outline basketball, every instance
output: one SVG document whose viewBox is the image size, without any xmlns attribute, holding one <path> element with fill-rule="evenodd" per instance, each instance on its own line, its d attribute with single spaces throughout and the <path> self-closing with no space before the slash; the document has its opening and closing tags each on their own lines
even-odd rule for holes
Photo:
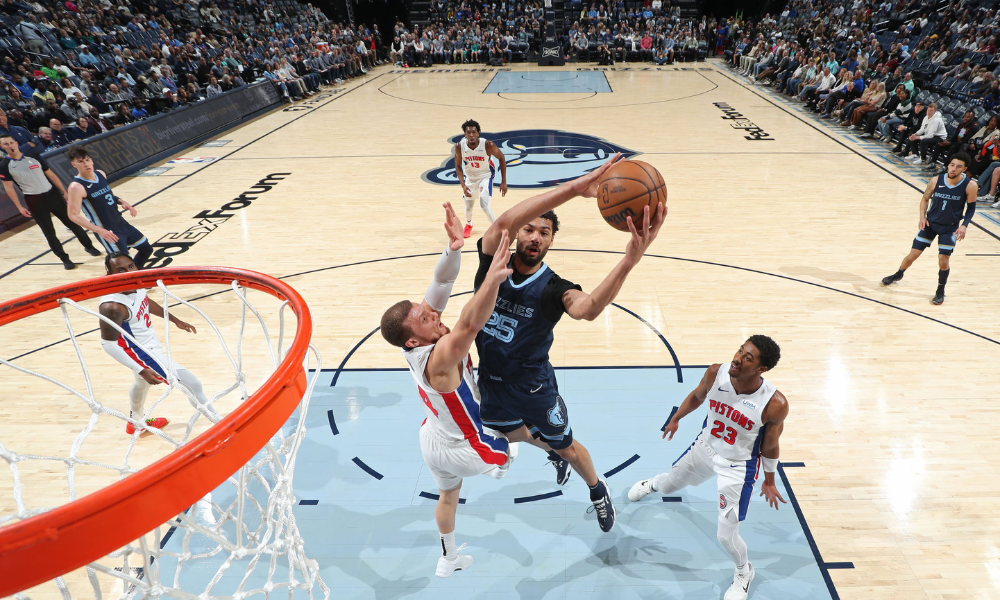
<svg viewBox="0 0 1000 600">
<path fill-rule="evenodd" d="M 621 231 L 629 231 L 627 217 L 631 216 L 637 230 L 642 228 L 643 207 L 650 206 L 650 221 L 655 216 L 658 203 L 667 204 L 667 189 L 663 178 L 657 169 L 642 161 L 628 160 L 613 165 L 605 174 L 599 185 L 597 197 L 597 202 L 601 215 L 608 224 Z"/>
</svg>

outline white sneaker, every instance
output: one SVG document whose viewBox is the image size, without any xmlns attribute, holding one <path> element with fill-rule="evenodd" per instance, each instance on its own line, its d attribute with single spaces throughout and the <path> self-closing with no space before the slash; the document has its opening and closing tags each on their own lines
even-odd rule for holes
<svg viewBox="0 0 1000 600">
<path fill-rule="evenodd" d="M 496 479 L 502 479 L 506 474 L 510 466 L 517 456 L 518 454 L 518 442 L 509 443 L 508 458 L 504 465 L 496 468 L 490 474 Z"/>
<path fill-rule="evenodd" d="M 473 563 L 473 557 L 461 554 L 461 550 L 465 548 L 467 544 L 463 544 L 457 548 L 457 552 L 453 558 L 442 556 L 440 558 L 435 573 L 436 577 L 446 578 L 450 576 L 456 571 L 466 569 Z"/>
<path fill-rule="evenodd" d="M 750 584 L 755 576 L 755 572 L 751 563 L 748 574 L 735 573 L 733 583 L 724 595 L 724 600 L 746 600 Z"/>
<path fill-rule="evenodd" d="M 986 202 L 993 199 L 993 196 L 987 195 L 981 195 L 977 197 L 977 202 Z"/>
<path fill-rule="evenodd" d="M 650 479 L 642 480 L 634 484 L 629 490 L 628 495 L 629 500 L 633 502 L 637 502 L 654 491 L 652 487 L 653 483 L 653 479 L 651 477 Z"/>
<path fill-rule="evenodd" d="M 992 208 L 1000 208 L 1000 201 L 998 201 L 992 204 L 991 205 Z"/>
<path fill-rule="evenodd" d="M 923 160 L 918 156 L 913 160 L 912 159 L 911 164 L 915 166 L 918 166 L 923 164 Z"/>
</svg>

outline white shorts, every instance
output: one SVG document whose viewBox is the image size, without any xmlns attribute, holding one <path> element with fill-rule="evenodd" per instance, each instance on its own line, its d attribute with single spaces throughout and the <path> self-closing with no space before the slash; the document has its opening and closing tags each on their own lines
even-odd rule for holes
<svg viewBox="0 0 1000 600">
<path fill-rule="evenodd" d="M 759 457 L 744 461 L 730 461 L 717 454 L 700 436 L 675 462 L 670 472 L 673 477 L 689 486 L 697 486 L 710 479 L 713 475 L 717 477 L 717 488 L 719 495 L 719 512 L 723 513 L 738 509 L 739 520 L 744 521 L 759 471 Z"/>
<path fill-rule="evenodd" d="M 458 487 L 463 478 L 483 474 L 488 474 L 507 463 L 508 442 L 501 434 L 491 431 L 481 436 L 482 441 L 489 445 L 489 449 L 475 449 L 469 440 L 455 441 L 447 440 L 434 433 L 431 427 L 425 425 L 420 428 L 419 438 L 423 458 L 439 489 L 445 491 Z"/>
<path fill-rule="evenodd" d="M 471 195 L 464 198 L 471 198 L 475 199 L 478 196 L 481 202 L 488 203 L 491 201 L 494 176 L 478 179 L 472 179 L 466 178 L 465 182 L 470 191 Z"/>
</svg>

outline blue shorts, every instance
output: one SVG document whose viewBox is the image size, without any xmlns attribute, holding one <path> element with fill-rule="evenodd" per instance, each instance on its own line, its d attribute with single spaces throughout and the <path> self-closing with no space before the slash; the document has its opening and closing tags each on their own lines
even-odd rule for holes
<svg viewBox="0 0 1000 600">
<path fill-rule="evenodd" d="M 480 369 L 478 384 L 481 396 L 480 414 L 484 425 L 503 433 L 508 433 L 526 425 L 530 432 L 556 450 L 568 448 L 573 442 L 572 432 L 565 403 L 559 394 L 555 375 L 551 368 L 537 378 L 525 381 L 507 382 Z"/>
<path fill-rule="evenodd" d="M 936 236 L 938 237 L 938 243 L 939 253 L 943 255 L 952 255 L 956 241 L 955 236 L 955 232 L 960 224 L 946 225 L 928 221 L 928 226 L 919 231 L 914 239 L 912 246 L 913 249 L 923 250 L 929 247 Z"/>
<path fill-rule="evenodd" d="M 137 229 L 128 222 L 123 221 L 123 223 L 106 228 L 117 235 L 118 241 L 113 243 L 106 240 L 96 234 L 95 235 L 108 254 L 119 252 L 128 254 L 130 249 L 147 242 L 146 237 Z"/>
</svg>

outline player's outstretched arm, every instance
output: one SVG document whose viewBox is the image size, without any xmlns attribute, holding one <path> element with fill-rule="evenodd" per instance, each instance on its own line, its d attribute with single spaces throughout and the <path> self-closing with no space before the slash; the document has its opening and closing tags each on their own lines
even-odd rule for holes
<svg viewBox="0 0 1000 600">
<path fill-rule="evenodd" d="M 450 203 L 443 203 L 446 215 L 444 226 L 449 239 L 449 244 L 441 255 L 435 268 L 433 280 L 425 293 L 423 304 L 431 310 L 442 313 L 446 307 L 461 267 L 461 249 L 464 245 L 463 226 Z"/>
<path fill-rule="evenodd" d="M 464 196 L 468 197 L 471 196 L 471 192 L 465 182 L 465 178 L 462 167 L 461 144 L 456 142 L 454 149 L 454 156 L 456 176 L 462 188 Z"/>
<path fill-rule="evenodd" d="M 604 172 L 621 157 L 620 153 L 616 153 L 606 163 L 587 174 L 543 193 L 523 201 L 504 212 L 489 228 L 483 236 L 482 251 L 487 254 L 493 254 L 498 247 L 500 232 L 505 230 L 515 235 L 519 229 L 537 217 L 577 196 L 596 197 L 598 185 Z"/>
<path fill-rule="evenodd" d="M 437 342 L 429 357 L 426 369 L 429 379 L 445 374 L 466 358 L 478 332 L 483 328 L 494 311 L 499 285 L 512 272 L 508 265 L 510 255 L 508 233 L 503 231 L 491 265 L 483 282 L 470 301 L 463 309 L 458 322 L 451 332 L 441 337 Z"/>
<path fill-rule="evenodd" d="M 575 289 L 567 290 L 562 298 L 567 315 L 577 320 L 594 320 L 616 297 L 629 273 L 638 263 L 659 232 L 667 213 L 666 205 L 659 203 L 655 218 L 650 222 L 648 206 L 644 208 L 643 220 L 639 231 L 636 228 L 631 217 L 627 217 L 631 238 L 623 258 L 601 283 L 589 294 Z"/>
<path fill-rule="evenodd" d="M 662 438 L 671 439 L 677 430 L 681 419 L 701 406 L 715 380 L 721 364 L 713 364 L 707 369 L 697 387 L 693 390 L 688 395 L 678 408 L 677 411 L 667 424 L 664 429 Z"/>
<path fill-rule="evenodd" d="M 774 474 L 776 470 L 780 453 L 779 444 L 779 438 L 783 430 L 783 424 L 789 410 L 787 400 L 780 392 L 776 391 L 769 402 L 762 416 L 764 423 L 764 435 L 761 446 L 761 460 L 765 477 L 761 490 L 761 495 L 765 496 L 770 506 L 778 510 L 778 502 L 786 503 L 776 488 L 774 481 Z"/>
<path fill-rule="evenodd" d="M 196 328 L 188 323 L 178 318 L 174 314 L 170 314 L 170 322 L 174 323 L 179 328 L 185 331 L 196 334 Z M 149 312 L 154 315 L 163 318 L 164 312 L 161 306 L 152 299 L 147 296 L 147 300 L 149 305 Z"/>
<path fill-rule="evenodd" d="M 141 377 L 148 383 L 153 385 L 161 383 L 161 379 L 152 369 L 146 368 L 128 354 L 123 347 L 119 345 L 118 340 L 120 333 L 115 324 L 120 328 L 122 324 L 129 316 L 128 309 L 122 304 L 115 302 L 105 302 L 100 305 L 99 312 L 103 318 L 99 322 L 102 349 L 118 362 Z"/>
</svg>

